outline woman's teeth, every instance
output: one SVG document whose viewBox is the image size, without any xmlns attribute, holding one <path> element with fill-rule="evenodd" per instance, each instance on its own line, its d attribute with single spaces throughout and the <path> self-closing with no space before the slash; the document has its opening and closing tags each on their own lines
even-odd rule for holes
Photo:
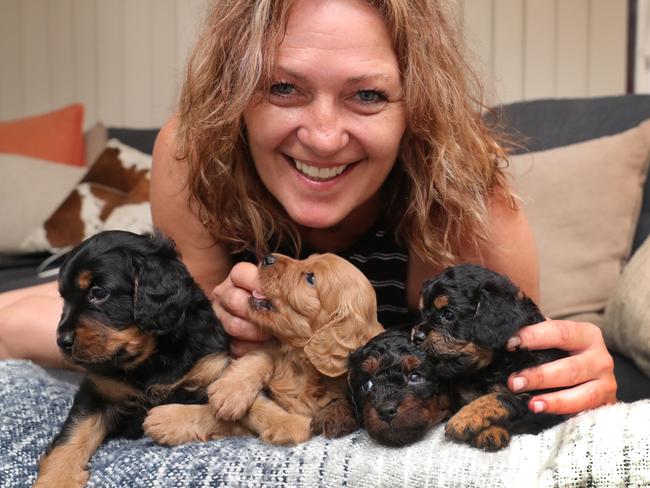
<svg viewBox="0 0 650 488">
<path fill-rule="evenodd" d="M 312 179 L 322 181 L 333 178 L 341 174 L 348 166 L 347 164 L 329 168 L 321 168 L 313 166 L 310 166 L 296 159 L 293 159 L 296 168 L 304 175 Z"/>
</svg>

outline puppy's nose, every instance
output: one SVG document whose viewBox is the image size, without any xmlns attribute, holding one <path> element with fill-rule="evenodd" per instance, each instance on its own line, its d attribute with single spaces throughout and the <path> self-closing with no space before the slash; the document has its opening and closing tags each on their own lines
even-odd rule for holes
<svg viewBox="0 0 650 488">
<path fill-rule="evenodd" d="M 396 416 L 398 408 L 396 402 L 386 402 L 376 408 L 378 415 L 382 420 L 387 422 L 391 420 L 392 418 Z"/>
<path fill-rule="evenodd" d="M 262 265 L 264 266 L 268 266 L 273 264 L 276 262 L 276 258 L 275 257 L 271 255 L 266 255 L 262 260 Z"/>
<path fill-rule="evenodd" d="M 57 345 L 61 348 L 65 350 L 70 350 L 74 343 L 74 332 L 68 331 L 69 332 L 64 332 L 57 335 Z"/>
<path fill-rule="evenodd" d="M 418 329 L 414 331 L 412 338 L 415 343 L 419 345 L 420 344 L 425 340 L 426 336 L 426 334 L 422 331 Z"/>
</svg>

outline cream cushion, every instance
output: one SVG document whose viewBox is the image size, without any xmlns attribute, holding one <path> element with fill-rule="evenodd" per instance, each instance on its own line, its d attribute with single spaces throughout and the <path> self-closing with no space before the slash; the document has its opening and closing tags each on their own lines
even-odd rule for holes
<svg viewBox="0 0 650 488">
<path fill-rule="evenodd" d="M 603 334 L 608 345 L 613 349 L 631 358 L 646 375 L 650 376 L 650 239 L 646 239 L 643 245 L 639 248 L 625 268 L 616 288 L 607 305 L 603 322 Z"/>
<path fill-rule="evenodd" d="M 622 133 L 545 151 L 511 157 L 511 169 L 514 179 L 514 187 L 520 197 L 536 238 L 539 253 L 541 285 L 541 308 L 546 315 L 555 318 L 592 321 L 600 325 L 607 300 L 615 288 L 623 266 L 629 257 L 634 233 L 641 206 L 643 185 L 647 174 L 650 151 L 650 121 L 646 121 L 638 126 Z"/>
</svg>

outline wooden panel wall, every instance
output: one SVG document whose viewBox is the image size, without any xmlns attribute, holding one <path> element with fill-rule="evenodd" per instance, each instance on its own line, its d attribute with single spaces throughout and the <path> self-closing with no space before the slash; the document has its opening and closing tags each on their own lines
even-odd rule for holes
<svg viewBox="0 0 650 488">
<path fill-rule="evenodd" d="M 45 112 L 79 100 L 86 105 L 86 126 L 100 120 L 107 125 L 139 127 L 159 126 L 172 111 L 186 57 L 208 0 L 0 0 L 0 121 Z M 589 96 L 624 93 L 625 88 L 626 26 L 627 0 L 456 0 L 458 11 L 484 77 L 492 87 L 490 100 L 495 103 L 546 97 Z"/>
<path fill-rule="evenodd" d="M 458 0 L 468 43 L 479 58 L 487 80 L 493 81 L 495 101 L 507 102 L 540 98 L 599 96 L 625 93 L 626 82 L 627 0 Z"/>
<path fill-rule="evenodd" d="M 0 0 L 0 121 L 49 111 L 73 102 L 83 102 L 86 110 L 86 127 L 99 120 L 110 126 L 157 127 L 167 118 L 173 109 L 187 53 L 194 39 L 208 0 Z"/>
</svg>

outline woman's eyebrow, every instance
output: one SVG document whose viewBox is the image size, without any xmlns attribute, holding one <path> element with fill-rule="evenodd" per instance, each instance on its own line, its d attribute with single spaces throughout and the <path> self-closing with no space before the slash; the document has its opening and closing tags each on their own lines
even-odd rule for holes
<svg viewBox="0 0 650 488">
<path fill-rule="evenodd" d="M 369 74 L 364 74 L 356 76 L 350 77 L 346 80 L 346 84 L 354 84 L 362 82 L 371 81 L 386 81 L 388 82 L 393 81 L 393 77 L 387 74 L 381 73 L 371 73 Z M 281 73 L 294 79 L 304 82 L 308 81 L 307 77 L 291 69 L 282 66 L 278 66 L 276 70 Z"/>
</svg>

